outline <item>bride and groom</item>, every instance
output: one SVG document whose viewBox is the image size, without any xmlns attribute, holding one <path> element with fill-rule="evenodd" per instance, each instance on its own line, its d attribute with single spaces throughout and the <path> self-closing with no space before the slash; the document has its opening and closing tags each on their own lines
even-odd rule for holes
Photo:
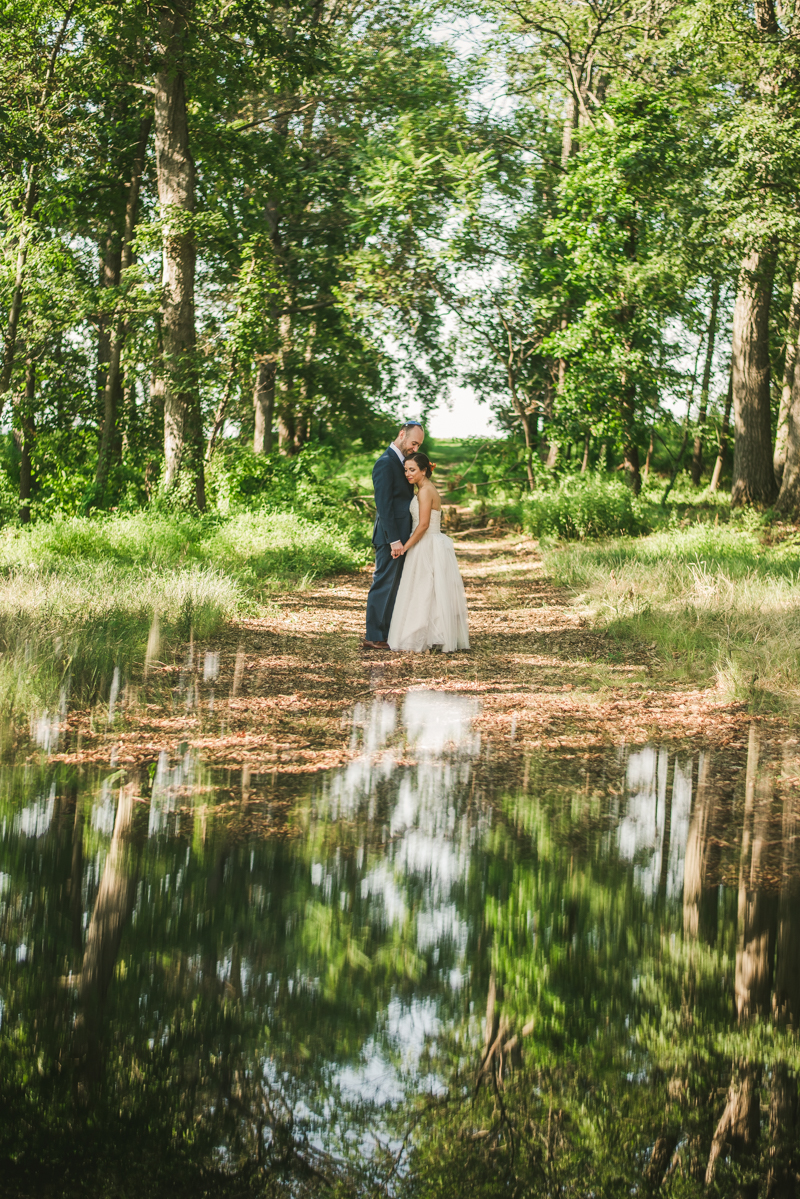
<svg viewBox="0 0 800 1199">
<path fill-rule="evenodd" d="M 441 532 L 441 499 L 431 480 L 433 465 L 420 448 L 425 434 L 418 421 L 408 421 L 375 464 L 372 472 L 376 509 L 373 542 L 375 550 L 375 571 L 367 602 L 366 637 L 362 643 L 364 649 L 417 651 L 439 649 L 445 652 L 469 648 L 466 600 L 452 541 Z"/>
</svg>

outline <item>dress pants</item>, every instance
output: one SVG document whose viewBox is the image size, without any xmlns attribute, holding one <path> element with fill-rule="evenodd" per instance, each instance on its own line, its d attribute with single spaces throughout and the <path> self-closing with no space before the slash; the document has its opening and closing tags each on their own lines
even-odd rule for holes
<svg viewBox="0 0 800 1199">
<path fill-rule="evenodd" d="M 393 559 L 391 553 L 391 546 L 386 543 L 375 546 L 375 569 L 366 607 L 366 639 L 372 641 L 386 641 L 405 560 L 403 556 Z"/>
</svg>

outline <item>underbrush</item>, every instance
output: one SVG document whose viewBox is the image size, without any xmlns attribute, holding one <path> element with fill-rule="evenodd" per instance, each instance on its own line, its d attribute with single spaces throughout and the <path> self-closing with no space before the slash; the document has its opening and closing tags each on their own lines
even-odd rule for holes
<svg viewBox="0 0 800 1199">
<path fill-rule="evenodd" d="M 755 708 L 800 708 L 800 538 L 793 532 L 771 544 L 756 515 L 746 514 L 726 525 L 697 524 L 669 529 L 639 539 L 619 538 L 594 544 L 552 546 L 545 550 L 545 565 L 552 579 L 576 591 L 576 600 L 597 623 L 604 625 L 613 636 L 657 649 L 671 676 L 716 685 L 722 696 L 747 702 Z"/>
</svg>

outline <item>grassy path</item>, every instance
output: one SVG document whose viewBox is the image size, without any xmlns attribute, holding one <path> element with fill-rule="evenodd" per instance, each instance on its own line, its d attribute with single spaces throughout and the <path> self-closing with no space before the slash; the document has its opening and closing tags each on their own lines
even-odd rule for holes
<svg viewBox="0 0 800 1199">
<path fill-rule="evenodd" d="M 742 705 L 726 703 L 714 691 L 683 687 L 659 678 L 656 655 L 645 646 L 619 641 L 589 627 L 570 604 L 570 594 L 546 579 L 536 545 L 520 538 L 459 544 L 458 551 L 469 606 L 472 650 L 454 655 L 418 655 L 366 652 L 360 649 L 369 572 L 336 577 L 281 596 L 273 615 L 237 622 L 208 643 L 191 645 L 182 661 L 155 664 L 141 686 L 128 686 L 113 727 L 84 712 L 73 715 L 61 759 L 146 763 L 165 750 L 172 758 L 190 747 L 198 749 L 208 763 L 266 772 L 305 774 L 340 764 L 351 756 L 345 723 L 353 704 L 418 688 L 474 693 L 482 702 L 478 725 L 498 748 L 588 748 L 612 743 L 686 740 L 719 746 L 740 741 L 750 719 Z"/>
</svg>

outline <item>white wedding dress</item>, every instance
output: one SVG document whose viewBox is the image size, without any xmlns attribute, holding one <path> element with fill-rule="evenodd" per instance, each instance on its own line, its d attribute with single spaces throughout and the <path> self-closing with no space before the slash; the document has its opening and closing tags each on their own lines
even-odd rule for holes
<svg viewBox="0 0 800 1199">
<path fill-rule="evenodd" d="M 391 649 L 422 652 L 436 645 L 446 652 L 469 648 L 467 609 L 464 589 L 451 539 L 441 533 L 441 512 L 432 510 L 429 527 L 420 540 L 407 552 L 389 631 L 388 642 Z M 412 534 L 419 524 L 419 501 L 416 494 L 411 501 Z"/>
</svg>

